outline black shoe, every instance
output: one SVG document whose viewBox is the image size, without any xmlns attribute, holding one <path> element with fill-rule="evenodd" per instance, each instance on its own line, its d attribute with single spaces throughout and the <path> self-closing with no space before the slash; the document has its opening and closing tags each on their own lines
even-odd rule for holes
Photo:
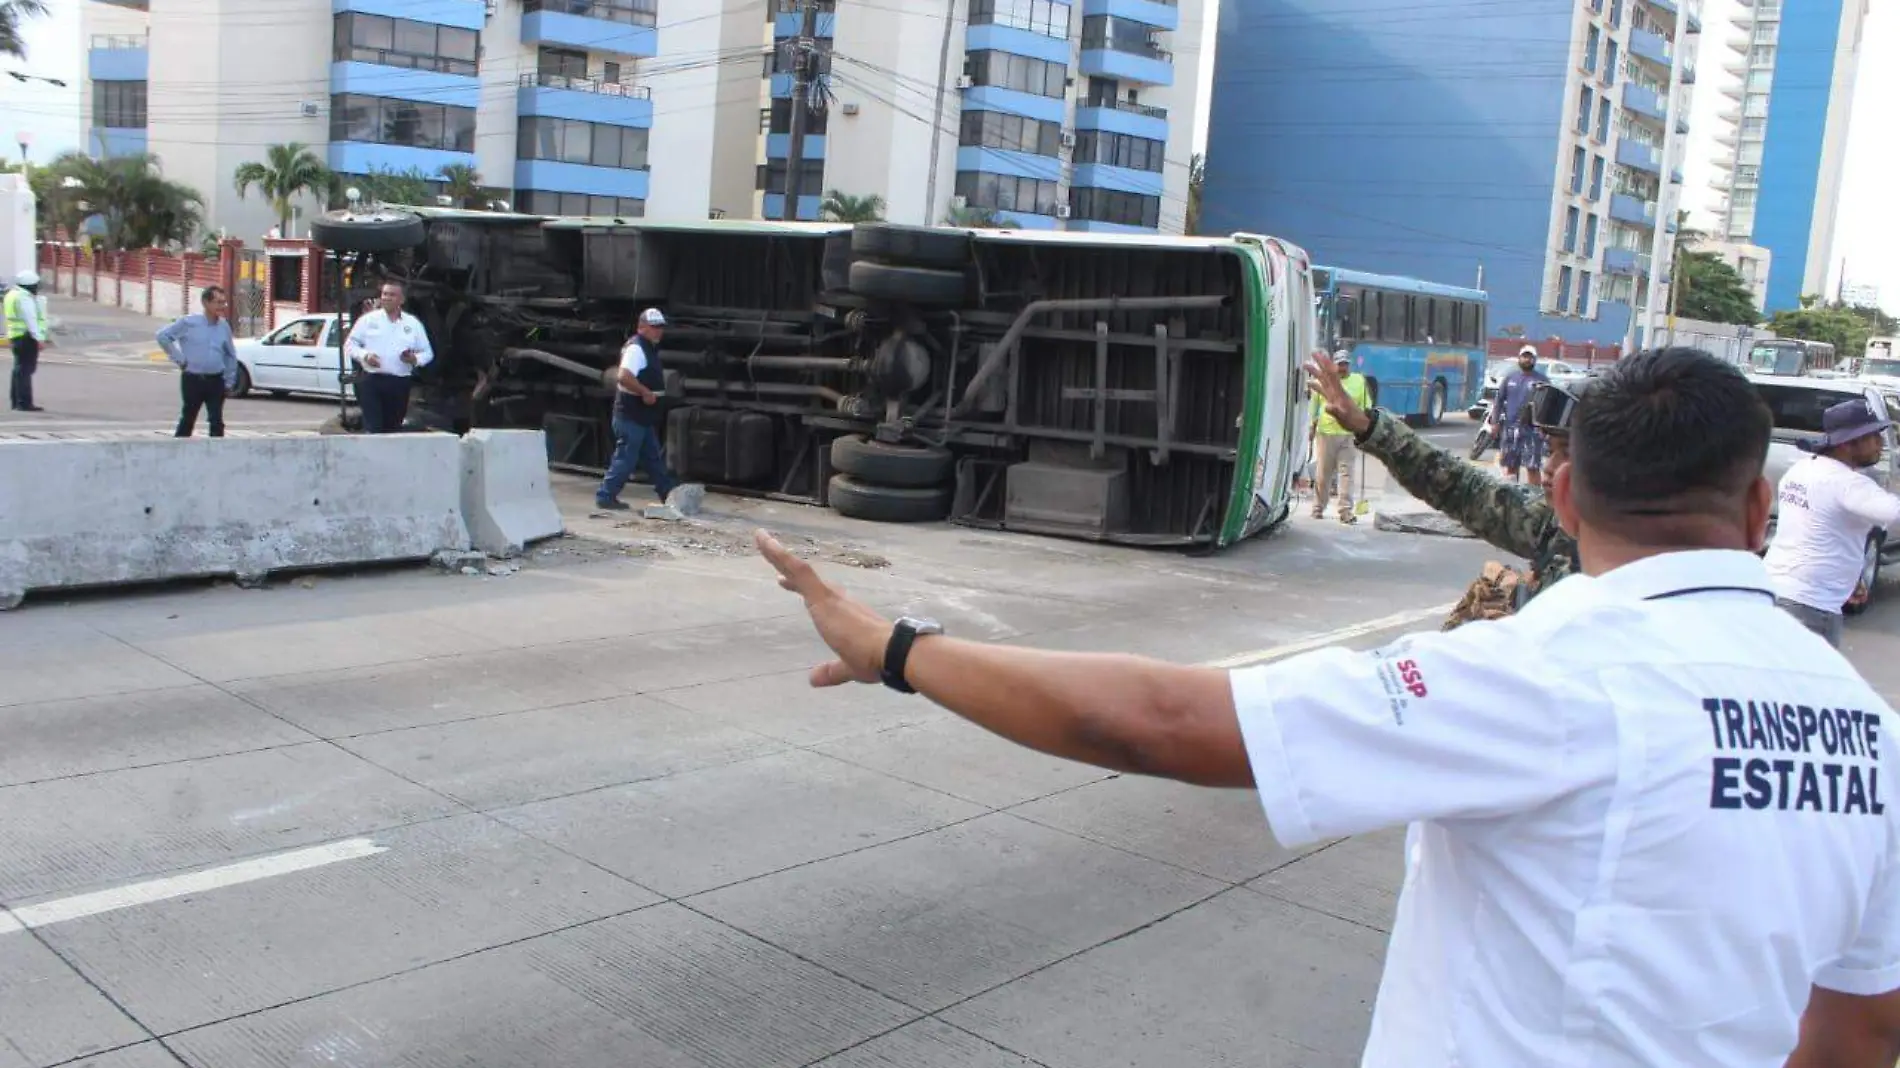
<svg viewBox="0 0 1900 1068">
<path fill-rule="evenodd" d="M 43 407 L 29 404 L 30 405 L 18 406 L 15 410 L 26 412 L 41 412 L 45 410 Z"/>
<path fill-rule="evenodd" d="M 608 501 L 601 500 L 597 498 L 595 506 L 599 509 L 609 511 L 631 511 L 631 505 L 617 499 Z"/>
</svg>

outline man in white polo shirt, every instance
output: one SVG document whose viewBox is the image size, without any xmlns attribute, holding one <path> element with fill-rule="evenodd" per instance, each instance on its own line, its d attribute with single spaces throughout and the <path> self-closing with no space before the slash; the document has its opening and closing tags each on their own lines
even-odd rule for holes
<svg viewBox="0 0 1900 1068">
<path fill-rule="evenodd" d="M 1816 455 L 1796 463 L 1785 473 L 1778 488 L 1779 506 L 1776 535 L 1764 558 L 1780 605 L 1803 624 L 1838 648 L 1844 631 L 1843 606 L 1853 597 L 1862 577 L 1869 534 L 1878 526 L 1900 536 L 1900 500 L 1862 472 L 1880 461 L 1890 422 L 1877 416 L 1865 399 L 1857 398 L 1831 406 L 1823 415 L 1823 436 L 1801 446 Z"/>
<path fill-rule="evenodd" d="M 1367 653 L 1338 648 L 1229 672 L 1127 656 L 1058 653 L 956 640 L 928 619 L 891 622 L 837 590 L 761 531 L 759 545 L 840 659 L 813 669 L 813 686 L 876 681 L 925 696 L 989 730 L 1036 749 L 1117 770 L 1257 791 L 1275 835 L 1289 847 L 1409 823 L 1414 842 L 1363 1064 L 1511 1068 L 1533 1065 L 1781 1067 L 1796 1046 L 1802 1014 L 1817 989 L 1828 1003 L 1875 1004 L 1900 985 L 1900 808 L 1892 807 L 1891 714 L 1842 656 L 1776 608 L 1760 550 L 1772 496 L 1762 472 L 1771 418 L 1741 372 L 1702 351 L 1670 348 L 1623 359 L 1579 399 L 1571 424 L 1571 462 L 1556 469 L 1548 491 L 1561 524 L 1577 538 L 1583 572 L 1549 588 L 1512 618 L 1411 636 Z M 1274 968 L 1271 945 L 1261 947 L 1260 969 Z"/>
<path fill-rule="evenodd" d="M 345 345 L 346 354 L 365 370 L 356 377 L 355 390 L 366 433 L 377 434 L 399 431 L 405 421 L 413 371 L 432 362 L 433 352 L 425 329 L 416 317 L 403 311 L 404 287 L 392 280 L 382 285 L 378 309 L 363 313 L 349 333 Z"/>
</svg>

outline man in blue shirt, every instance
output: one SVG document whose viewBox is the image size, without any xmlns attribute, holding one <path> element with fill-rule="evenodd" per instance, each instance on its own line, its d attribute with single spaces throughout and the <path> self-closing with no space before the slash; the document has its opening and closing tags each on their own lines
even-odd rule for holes
<svg viewBox="0 0 1900 1068">
<path fill-rule="evenodd" d="M 191 438 L 200 407 L 207 411 L 211 438 L 224 437 L 223 405 L 227 393 L 235 387 L 238 365 L 230 323 L 226 317 L 227 299 L 223 288 L 212 285 L 201 292 L 202 313 L 182 317 L 156 333 L 157 342 L 181 371 L 182 412 L 174 434 L 177 438 Z"/>
<path fill-rule="evenodd" d="M 1548 377 L 1536 369 L 1538 354 L 1534 346 L 1526 345 L 1519 350 L 1518 369 L 1505 376 L 1500 383 L 1491 416 L 1492 425 L 1500 444 L 1500 468 L 1510 481 L 1517 482 L 1520 468 L 1527 469 L 1528 481 L 1533 488 L 1541 486 L 1545 441 L 1530 419 L 1530 400 L 1537 386 L 1548 383 Z"/>
</svg>

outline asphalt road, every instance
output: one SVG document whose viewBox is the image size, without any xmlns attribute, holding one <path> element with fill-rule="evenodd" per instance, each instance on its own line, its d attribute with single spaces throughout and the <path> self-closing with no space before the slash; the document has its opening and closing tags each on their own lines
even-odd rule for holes
<svg viewBox="0 0 1900 1068">
<path fill-rule="evenodd" d="M 510 570 L 472 576 L 403 569 L 285 581 L 258 591 L 213 584 L 36 601 L 0 617 L 0 1067 L 650 1066 L 975 1068 L 1357 1064 L 1401 870 L 1396 831 L 1290 851 L 1271 838 L 1254 797 L 1102 773 L 1011 747 L 923 702 L 871 687 L 814 692 L 803 672 L 823 654 L 800 610 L 745 547 L 746 532 L 764 525 L 885 612 L 933 615 L 957 635 L 1067 649 L 1134 651 L 1181 661 L 1280 657 L 1332 642 L 1366 646 L 1435 622 L 1492 551 L 1477 543 L 1305 520 L 1214 557 L 1140 551 L 955 528 L 856 524 L 819 509 L 715 497 L 707 515 L 684 526 L 592 515 L 586 479 L 556 481 L 571 533 Z M 41 414 L 5 415 L 0 434 L 24 427 L 164 431 L 173 415 L 174 378 L 122 354 L 89 361 L 80 353 L 41 372 Z M 1849 626 L 1849 655 L 1890 695 L 1900 663 L 1900 595 Z M 307 429 L 329 414 L 321 402 L 236 402 L 233 427 Z M 1457 418 L 1437 434 L 1460 443 L 1470 430 Z"/>
</svg>

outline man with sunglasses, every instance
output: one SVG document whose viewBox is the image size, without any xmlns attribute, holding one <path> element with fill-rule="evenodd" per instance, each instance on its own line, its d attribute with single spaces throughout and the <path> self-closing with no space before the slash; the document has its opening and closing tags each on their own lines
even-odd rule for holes
<svg viewBox="0 0 1900 1068">
<path fill-rule="evenodd" d="M 1496 598 L 1468 597 L 1446 624 L 1446 630 L 1468 621 L 1511 612 L 1577 568 L 1576 540 L 1562 530 L 1547 499 L 1538 487 L 1498 480 L 1488 470 L 1426 441 L 1396 418 L 1378 410 L 1367 411 L 1348 393 L 1324 353 L 1316 353 L 1306 364 L 1310 385 L 1329 414 L 1353 436 L 1358 447 L 1380 461 L 1408 492 L 1467 528 L 1478 538 L 1506 552 L 1531 561 L 1530 573 L 1517 582 L 1506 605 L 1495 605 Z M 1545 435 L 1550 445 L 1544 462 L 1552 473 L 1569 459 L 1569 422 L 1580 388 L 1541 383 L 1527 402 L 1530 425 Z"/>
</svg>

